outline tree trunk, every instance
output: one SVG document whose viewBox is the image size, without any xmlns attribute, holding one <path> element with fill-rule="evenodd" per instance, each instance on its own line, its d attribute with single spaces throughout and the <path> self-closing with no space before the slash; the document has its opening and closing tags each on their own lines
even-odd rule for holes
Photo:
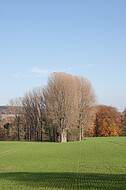
<svg viewBox="0 0 126 190">
<path fill-rule="evenodd" d="M 65 129 L 62 129 L 61 136 L 61 142 L 67 142 L 67 134 Z"/>
<path fill-rule="evenodd" d="M 20 141 L 20 137 L 19 126 L 19 117 L 17 117 L 17 122 L 18 134 L 18 141 Z"/>
<path fill-rule="evenodd" d="M 37 142 L 38 140 L 38 127 L 37 129 Z"/>
<path fill-rule="evenodd" d="M 79 137 L 79 141 L 82 141 L 82 127 L 80 125 Z"/>
<path fill-rule="evenodd" d="M 41 121 L 41 142 L 42 140 L 42 119 Z"/>
<path fill-rule="evenodd" d="M 32 137 L 31 130 L 31 125 L 30 125 L 29 138 L 30 142 Z"/>
<path fill-rule="evenodd" d="M 55 129 L 53 127 L 53 142 L 55 142 Z"/>
</svg>

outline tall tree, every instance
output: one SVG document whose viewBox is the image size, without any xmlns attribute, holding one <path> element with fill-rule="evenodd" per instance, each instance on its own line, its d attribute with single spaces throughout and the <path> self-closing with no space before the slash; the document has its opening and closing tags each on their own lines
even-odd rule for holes
<svg viewBox="0 0 126 190">
<path fill-rule="evenodd" d="M 29 92 L 25 94 L 25 95 L 22 99 L 22 105 L 25 119 L 27 128 L 26 130 L 29 134 L 30 137 L 29 138 L 30 140 L 35 139 L 33 140 L 38 140 L 39 136 L 39 131 L 40 123 L 41 121 L 41 141 L 42 139 L 42 123 L 44 108 L 43 89 L 41 88 L 36 88 Z"/>
<path fill-rule="evenodd" d="M 53 73 L 49 79 L 48 78 L 48 83 L 45 89 L 45 99 L 46 109 L 48 113 L 49 118 L 52 119 L 54 125 L 56 130 L 61 134 L 61 142 L 66 142 L 67 140 L 67 134 L 68 130 L 70 132 L 74 130 L 77 130 L 77 124 L 80 130 L 80 138 L 78 139 L 82 140 L 83 135 L 84 131 L 87 127 L 89 125 L 90 121 L 94 115 L 95 95 L 90 82 L 86 79 L 82 77 L 73 76 L 69 74 L 63 73 Z"/>
<path fill-rule="evenodd" d="M 37 107 L 38 115 L 40 124 L 41 136 L 41 140 L 42 142 L 42 137 L 43 125 L 42 127 L 43 122 L 45 119 L 45 108 L 46 110 L 44 95 L 44 89 L 42 88 L 37 88 L 36 90 L 37 104 L 38 104 Z"/>
<path fill-rule="evenodd" d="M 89 128 L 90 127 L 95 116 L 96 108 L 95 103 L 96 105 L 96 96 L 92 87 L 91 83 L 85 78 L 81 76 L 82 77 L 77 78 L 78 83 L 77 87 L 78 95 L 77 93 L 78 103 L 78 126 L 80 131 L 79 134 L 79 140 L 81 141 L 84 135 L 84 131 L 85 133 Z"/>
<path fill-rule="evenodd" d="M 72 75 L 64 73 L 52 73 L 48 80 L 47 87 L 46 85 L 44 96 L 45 94 L 45 101 L 48 118 L 52 120 L 52 124 L 55 130 L 59 132 L 61 136 L 61 142 L 66 142 L 67 140 L 67 131 L 71 129 L 72 125 L 74 125 L 74 120 L 75 122 L 76 115 L 74 107 L 75 91 L 73 77 Z"/>
<path fill-rule="evenodd" d="M 29 135 L 28 139 L 31 140 L 37 140 L 37 132 L 38 118 L 37 111 L 38 113 L 37 100 L 35 90 L 34 90 L 32 91 L 31 91 L 25 94 L 23 98 L 22 99 L 23 112 L 26 120 L 27 129 L 26 130 Z"/>
</svg>

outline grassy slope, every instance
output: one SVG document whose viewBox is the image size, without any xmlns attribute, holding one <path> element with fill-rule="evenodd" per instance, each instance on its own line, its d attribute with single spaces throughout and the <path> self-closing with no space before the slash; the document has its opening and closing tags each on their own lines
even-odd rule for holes
<svg viewBox="0 0 126 190">
<path fill-rule="evenodd" d="M 46 143 L 10 142 L 0 142 L 0 155 L 4 155 L 0 157 L 0 189 L 4 190 L 15 189 L 19 190 L 22 189 L 30 189 L 28 190 L 37 189 L 99 189 L 126 189 L 126 148 L 126 137 L 112 137 L 110 138 L 89 138 L 82 142 L 58 143 Z M 20 150 L 18 152 L 18 146 Z M 12 151 L 16 151 L 12 153 Z"/>
</svg>

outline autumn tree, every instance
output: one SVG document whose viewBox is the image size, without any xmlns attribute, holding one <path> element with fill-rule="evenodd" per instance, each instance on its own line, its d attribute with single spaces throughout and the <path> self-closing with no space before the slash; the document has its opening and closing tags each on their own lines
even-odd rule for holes
<svg viewBox="0 0 126 190">
<path fill-rule="evenodd" d="M 98 112 L 96 114 L 96 118 L 93 126 L 92 133 L 93 131 L 93 136 L 99 137 L 106 136 L 119 136 L 120 130 L 121 130 L 120 125 L 120 113 L 116 108 L 109 106 L 102 105 L 98 106 Z"/>
<path fill-rule="evenodd" d="M 90 122 L 94 114 L 95 96 L 94 92 L 91 86 L 91 83 L 86 79 L 82 77 L 73 76 L 69 74 L 65 73 L 52 73 L 51 77 L 48 80 L 47 87 L 46 85 L 45 92 L 45 100 L 46 108 L 48 115 L 48 119 L 49 117 L 52 121 L 55 128 L 61 135 L 61 142 L 66 142 L 67 140 L 67 133 L 77 129 L 77 126 L 80 130 L 80 138 L 78 139 L 82 140 L 83 135 L 86 128 Z"/>
<path fill-rule="evenodd" d="M 92 124 L 93 119 L 95 118 L 96 106 L 95 107 L 96 101 L 96 96 L 92 87 L 91 83 L 85 78 L 81 76 L 82 77 L 77 78 L 77 90 L 78 108 L 78 119 L 79 135 L 79 140 L 81 141 L 84 135 L 84 132 L 88 131 L 88 130 Z"/>
<path fill-rule="evenodd" d="M 66 142 L 67 140 L 67 130 L 69 130 L 72 124 L 75 117 L 74 115 L 74 118 L 72 114 L 74 111 L 74 93 L 73 76 L 65 73 L 54 73 L 48 78 L 48 82 L 46 87 L 45 88 L 44 97 L 45 95 L 46 112 L 47 110 L 48 119 L 52 121 L 52 125 L 55 131 L 58 131 L 61 135 L 61 142 Z"/>
<path fill-rule="evenodd" d="M 3 126 L 1 124 L 0 126 L 0 140 L 5 140 L 5 130 Z"/>
</svg>

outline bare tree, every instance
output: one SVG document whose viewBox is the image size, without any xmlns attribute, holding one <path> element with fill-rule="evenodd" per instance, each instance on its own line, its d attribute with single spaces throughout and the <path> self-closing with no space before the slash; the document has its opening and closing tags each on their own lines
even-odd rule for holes
<svg viewBox="0 0 126 190">
<path fill-rule="evenodd" d="M 42 122 L 44 107 L 43 90 L 42 88 L 37 88 L 25 94 L 23 98 L 22 99 L 22 103 L 24 114 L 25 119 L 27 124 L 27 131 L 29 131 L 29 135 L 30 135 L 29 139 L 31 140 L 32 139 L 38 140 L 39 130 L 39 125 L 41 122 L 41 141 L 42 139 Z"/>
<path fill-rule="evenodd" d="M 75 126 L 76 118 L 76 111 L 75 107 L 76 99 L 75 94 L 76 90 L 74 86 L 74 78 L 72 75 L 64 73 L 52 73 L 49 79 L 48 78 L 48 83 L 45 89 L 45 94 L 44 92 L 45 97 L 46 111 L 47 109 L 48 119 L 49 117 L 52 121 L 53 122 L 52 125 L 55 126 L 55 130 L 59 132 L 61 136 L 61 142 L 66 142 L 67 140 L 67 133 L 69 129 L 70 131 L 72 127 Z"/>
<path fill-rule="evenodd" d="M 23 112 L 25 117 L 27 127 L 26 131 L 27 131 L 28 140 L 33 140 L 35 138 L 35 134 L 37 131 L 36 132 L 37 126 L 37 121 L 38 123 L 37 114 L 37 107 L 36 98 L 34 96 L 34 92 L 30 92 L 26 93 L 22 99 Z"/>
<path fill-rule="evenodd" d="M 43 126 L 42 125 L 45 115 L 45 108 L 46 108 L 45 104 L 44 93 L 44 89 L 42 88 L 37 88 L 36 91 L 37 103 L 38 103 L 37 107 L 39 120 L 41 127 L 41 142 L 42 140 L 42 130 Z"/>
<path fill-rule="evenodd" d="M 81 141 L 84 135 L 84 131 L 88 130 L 88 129 L 92 123 L 92 121 L 95 116 L 96 108 L 95 103 L 96 105 L 96 96 L 90 82 L 85 78 L 81 76 L 77 78 L 78 83 L 77 88 L 78 96 L 77 94 L 78 104 L 78 126 L 80 131 L 79 134 L 79 140 Z"/>
<path fill-rule="evenodd" d="M 79 140 L 83 140 L 84 132 L 86 132 L 92 123 L 93 118 L 94 120 L 95 114 L 95 110 L 96 96 L 90 82 L 85 78 L 81 76 L 82 77 L 73 76 L 69 74 L 63 73 L 52 73 L 51 77 L 48 79 L 48 83 L 45 89 L 45 97 L 46 109 L 48 113 L 48 118 L 52 119 L 53 125 L 57 131 L 61 134 L 61 142 L 66 142 L 67 140 L 67 134 L 69 131 L 69 134 L 74 132 L 77 131 L 77 125 L 79 129 Z"/>
<path fill-rule="evenodd" d="M 20 129 L 19 125 L 20 119 L 20 114 L 22 113 L 21 98 L 19 97 L 20 98 L 15 98 L 10 100 L 11 111 L 12 109 L 15 116 L 15 121 L 17 124 L 17 129 L 18 137 L 18 141 L 20 141 Z"/>
</svg>

